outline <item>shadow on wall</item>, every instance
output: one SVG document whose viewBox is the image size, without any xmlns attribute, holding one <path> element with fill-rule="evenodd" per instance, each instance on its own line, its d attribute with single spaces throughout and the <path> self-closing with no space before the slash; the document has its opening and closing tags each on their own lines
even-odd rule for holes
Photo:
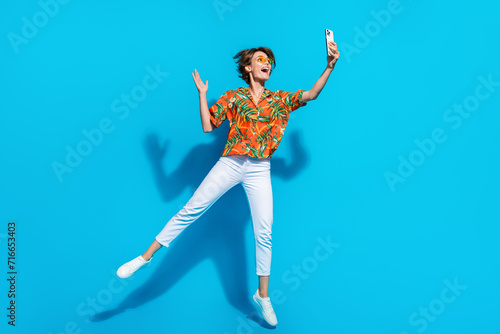
<svg viewBox="0 0 500 334">
<path fill-rule="evenodd" d="M 108 319 L 130 308 L 136 308 L 164 294 L 201 261 L 208 259 L 212 260 L 216 266 L 228 302 L 246 315 L 254 310 L 249 298 L 247 263 L 245 251 L 245 226 L 251 219 L 249 207 L 243 188 L 237 185 L 225 194 L 201 217 L 179 235 L 168 249 L 161 263 L 156 264 L 154 273 L 143 285 L 132 292 L 114 309 L 97 314 L 90 320 L 96 322 Z M 171 202 L 181 194 L 187 186 L 195 190 L 219 158 L 224 147 L 228 130 L 227 121 L 218 128 L 211 132 L 214 139 L 211 143 L 198 145 L 191 149 L 177 169 L 169 174 L 165 173 L 162 164 L 168 151 L 168 140 L 162 146 L 156 134 L 147 135 L 144 146 L 152 166 L 158 189 L 164 201 Z M 293 132 L 288 140 L 292 140 L 290 162 L 280 158 L 272 158 L 271 167 L 273 177 L 280 177 L 286 180 L 293 178 L 307 165 L 308 159 L 307 154 L 302 145 L 299 132 Z"/>
</svg>

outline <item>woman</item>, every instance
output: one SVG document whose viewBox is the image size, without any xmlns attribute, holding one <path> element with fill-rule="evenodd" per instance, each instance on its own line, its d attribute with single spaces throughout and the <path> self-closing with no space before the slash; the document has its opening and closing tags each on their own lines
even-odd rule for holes
<svg viewBox="0 0 500 334">
<path fill-rule="evenodd" d="M 217 199 L 234 186 L 241 183 L 245 190 L 251 210 L 256 247 L 256 272 L 259 278 L 259 286 L 253 298 L 260 309 L 265 320 L 273 327 L 278 323 L 268 295 L 272 245 L 271 240 L 271 231 L 273 220 L 273 208 L 270 174 L 270 159 L 279 144 L 287 124 L 290 112 L 317 98 L 329 78 L 339 56 L 335 42 L 329 42 L 328 47 L 327 67 L 310 91 L 299 90 L 295 93 L 288 93 L 280 90 L 272 92 L 264 88 L 265 83 L 269 78 L 275 64 L 274 54 L 268 47 L 262 47 L 242 50 L 234 58 L 238 65 L 239 75 L 249 86 L 228 91 L 209 109 L 207 103 L 208 80 L 204 84 L 196 68 L 192 75 L 199 93 L 201 122 L 204 132 L 211 132 L 226 119 L 231 123 L 227 141 L 222 156 L 206 177 L 187 204 L 169 221 L 150 246 L 143 254 L 121 266 L 116 273 L 120 278 L 127 278 L 136 271 L 149 265 L 155 252 L 163 246 L 167 247 L 187 226 L 201 216 Z"/>
</svg>

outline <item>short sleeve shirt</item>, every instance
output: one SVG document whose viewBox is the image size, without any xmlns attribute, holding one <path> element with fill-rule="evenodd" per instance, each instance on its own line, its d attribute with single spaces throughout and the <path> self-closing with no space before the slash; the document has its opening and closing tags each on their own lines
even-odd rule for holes
<svg viewBox="0 0 500 334">
<path fill-rule="evenodd" d="M 230 127 L 226 144 L 222 156 L 235 155 L 247 155 L 254 158 L 270 158 L 277 148 L 281 140 L 288 122 L 290 113 L 302 106 L 307 105 L 302 100 L 303 89 L 293 93 L 281 91 L 272 91 L 265 89 L 257 105 L 255 103 L 248 88 L 243 87 L 225 92 L 209 110 L 212 123 L 218 128 L 224 120 L 228 119 Z"/>
</svg>

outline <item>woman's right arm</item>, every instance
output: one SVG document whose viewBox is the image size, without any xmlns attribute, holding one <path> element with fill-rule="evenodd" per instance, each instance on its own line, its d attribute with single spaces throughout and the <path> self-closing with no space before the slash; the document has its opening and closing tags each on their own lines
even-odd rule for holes
<svg viewBox="0 0 500 334">
<path fill-rule="evenodd" d="M 204 132 L 211 132 L 215 127 L 210 118 L 210 114 L 208 106 L 207 101 L 208 79 L 204 84 L 200 77 L 200 76 L 196 68 L 193 74 L 192 72 L 193 78 L 199 93 L 200 109 L 200 116 L 203 129 Z"/>
</svg>

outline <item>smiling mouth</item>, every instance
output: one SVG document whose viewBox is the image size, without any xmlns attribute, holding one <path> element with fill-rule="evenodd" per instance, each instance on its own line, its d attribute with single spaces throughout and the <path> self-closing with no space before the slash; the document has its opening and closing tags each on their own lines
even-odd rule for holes
<svg viewBox="0 0 500 334">
<path fill-rule="evenodd" d="M 261 71 L 265 73 L 269 73 L 270 71 L 270 69 L 266 67 L 262 68 Z"/>
</svg>

